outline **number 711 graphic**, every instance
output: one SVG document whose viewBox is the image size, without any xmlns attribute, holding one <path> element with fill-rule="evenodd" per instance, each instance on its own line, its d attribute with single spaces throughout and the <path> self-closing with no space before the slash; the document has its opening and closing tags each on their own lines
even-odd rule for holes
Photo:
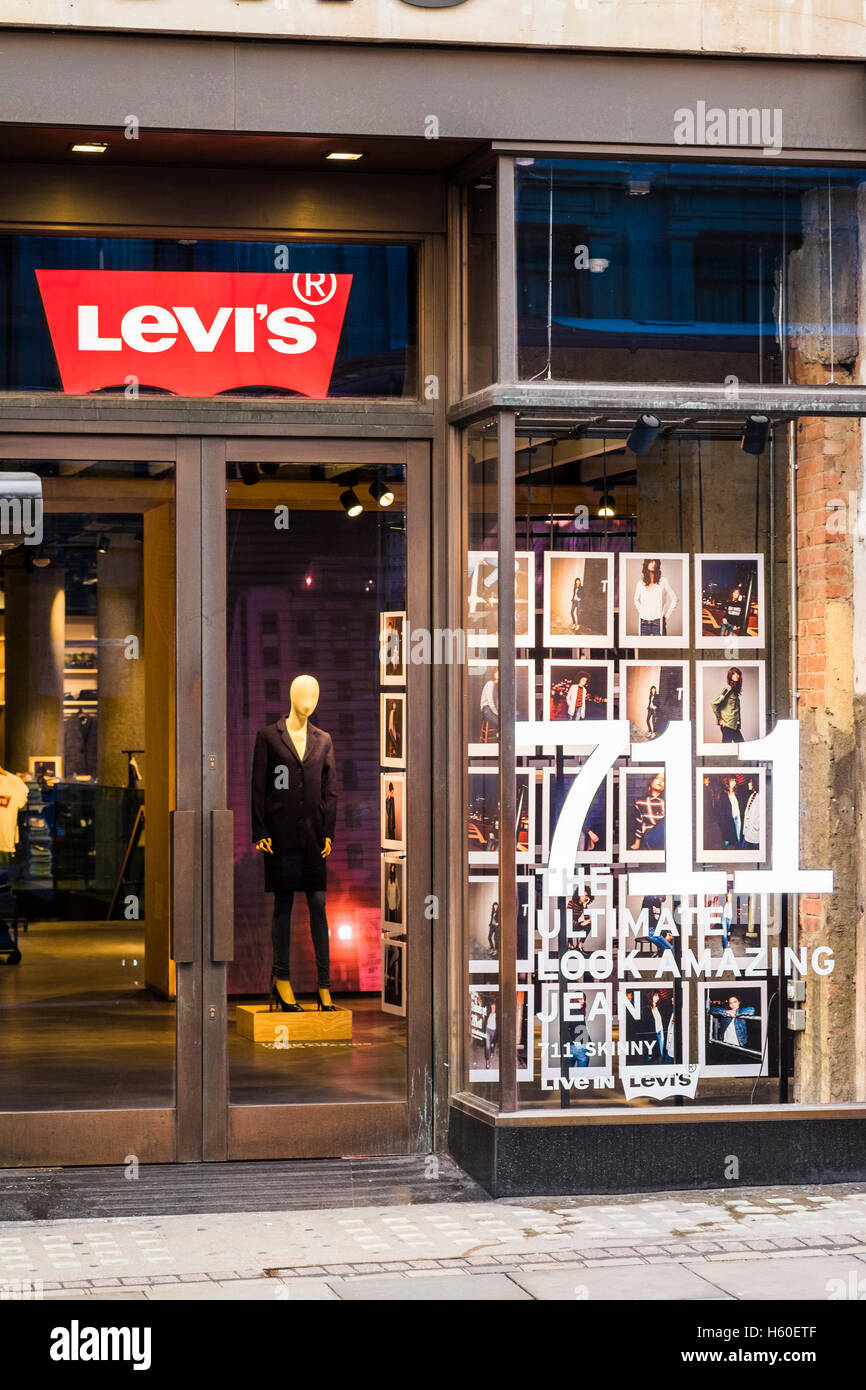
<svg viewBox="0 0 866 1390">
<path fill-rule="evenodd" d="M 565 894 L 573 881 L 580 833 L 594 797 L 619 757 L 628 755 L 632 762 L 663 763 L 665 775 L 665 863 L 662 871 L 629 871 L 629 894 L 724 894 L 728 887 L 726 869 L 696 870 L 694 864 L 693 809 L 694 775 L 691 721 L 672 721 L 663 734 L 652 742 L 630 746 L 628 720 L 615 720 L 578 728 L 566 721 L 517 721 L 516 728 L 517 753 L 533 753 L 538 746 L 558 745 L 566 752 L 588 756 L 577 771 L 562 807 L 550 847 L 547 873 L 553 895 L 558 883 Z M 799 865 L 799 723 L 794 720 L 781 720 L 766 738 L 737 745 L 740 761 L 771 764 L 772 814 L 771 868 L 735 870 L 733 892 L 747 894 L 776 893 L 821 894 L 833 892 L 833 871 L 801 869 Z"/>
</svg>

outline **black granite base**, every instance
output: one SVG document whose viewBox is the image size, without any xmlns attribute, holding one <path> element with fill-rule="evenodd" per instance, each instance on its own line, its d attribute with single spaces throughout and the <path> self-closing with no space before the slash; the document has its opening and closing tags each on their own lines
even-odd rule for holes
<svg viewBox="0 0 866 1390">
<path fill-rule="evenodd" d="M 449 1151 L 463 1169 L 494 1197 L 595 1194 L 858 1181 L 866 1179 L 866 1118 L 829 1118 L 811 1117 L 741 1121 L 727 1117 L 689 1122 L 641 1123 L 495 1126 L 452 1106 L 449 1127 Z"/>
</svg>

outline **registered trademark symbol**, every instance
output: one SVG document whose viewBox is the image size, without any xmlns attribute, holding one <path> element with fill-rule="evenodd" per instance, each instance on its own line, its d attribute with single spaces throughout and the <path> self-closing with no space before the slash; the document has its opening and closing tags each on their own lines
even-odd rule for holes
<svg viewBox="0 0 866 1390">
<path fill-rule="evenodd" d="M 325 304 L 334 296 L 337 286 L 336 274 L 330 273 L 298 273 L 293 274 L 293 287 L 296 297 L 306 304 L 319 306 Z"/>
</svg>

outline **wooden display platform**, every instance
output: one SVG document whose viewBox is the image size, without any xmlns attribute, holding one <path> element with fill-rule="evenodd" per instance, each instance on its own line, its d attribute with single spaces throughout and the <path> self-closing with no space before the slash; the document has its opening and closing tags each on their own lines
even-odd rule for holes
<svg viewBox="0 0 866 1390">
<path fill-rule="evenodd" d="M 267 1004 L 242 1004 L 236 1008 L 236 1027 L 239 1034 L 257 1043 L 272 1042 L 309 1042 L 352 1041 L 352 1014 L 350 1009 L 338 1007 L 335 1012 L 320 1011 L 315 1008 L 303 1008 L 302 1012 L 270 1011 Z"/>
</svg>

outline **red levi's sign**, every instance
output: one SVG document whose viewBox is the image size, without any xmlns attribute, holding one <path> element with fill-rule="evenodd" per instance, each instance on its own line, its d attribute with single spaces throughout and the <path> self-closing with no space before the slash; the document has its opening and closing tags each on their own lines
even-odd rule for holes
<svg viewBox="0 0 866 1390">
<path fill-rule="evenodd" d="M 349 274 L 180 272 L 36 269 L 36 274 L 65 394 L 79 394 L 134 383 L 186 396 L 207 397 L 241 387 L 280 388 L 319 398 L 327 396 L 353 276 Z"/>
</svg>

